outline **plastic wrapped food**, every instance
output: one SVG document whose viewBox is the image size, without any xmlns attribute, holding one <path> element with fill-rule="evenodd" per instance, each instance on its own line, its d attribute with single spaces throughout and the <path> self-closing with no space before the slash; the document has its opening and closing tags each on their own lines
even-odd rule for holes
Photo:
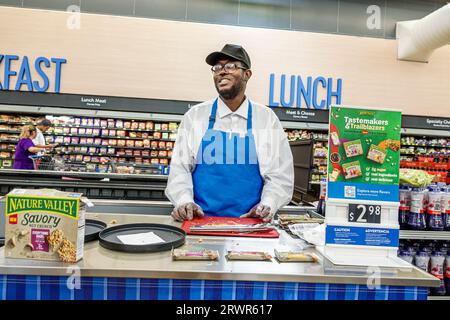
<svg viewBox="0 0 450 320">
<path fill-rule="evenodd" d="M 167 157 L 167 151 L 164 151 L 162 150 L 158 152 L 158 156 L 161 157 Z"/>
<path fill-rule="evenodd" d="M 343 143 L 344 149 L 347 157 L 352 157 L 356 156 L 361 155 L 363 154 L 363 150 L 360 138 L 356 140 L 345 142 Z"/>
<path fill-rule="evenodd" d="M 149 136 L 150 136 L 148 132 L 142 132 L 141 134 L 142 138 L 149 138 Z"/>
<path fill-rule="evenodd" d="M 93 129 L 92 132 L 92 134 L 96 136 L 100 135 L 100 129 Z"/>
<path fill-rule="evenodd" d="M 134 147 L 135 145 L 135 141 L 133 140 L 127 140 L 126 142 L 126 146 L 129 147 Z"/>
<path fill-rule="evenodd" d="M 88 125 L 88 119 L 86 118 L 82 118 L 81 121 L 81 125 L 86 126 Z"/>
<path fill-rule="evenodd" d="M 125 137 L 126 135 L 126 131 L 124 130 L 117 130 L 117 136 L 121 137 Z"/>
<path fill-rule="evenodd" d="M 64 141 L 63 139 L 64 143 L 69 144 L 71 143 L 71 137 L 64 137 Z"/>
<path fill-rule="evenodd" d="M 133 150 L 132 153 L 133 156 L 141 156 L 141 151 L 139 150 Z"/>
<path fill-rule="evenodd" d="M 78 130 L 78 134 L 86 134 L 86 128 L 79 128 Z"/>
<path fill-rule="evenodd" d="M 281 262 L 317 262 L 318 258 L 315 254 L 306 252 L 288 251 L 280 251 L 274 250 L 276 259 Z"/>
<path fill-rule="evenodd" d="M 337 180 L 340 174 L 340 170 L 336 168 L 334 168 L 332 172 L 329 175 L 329 181 L 333 182 Z"/>
<path fill-rule="evenodd" d="M 161 126 L 161 130 L 165 131 L 169 130 L 169 124 L 167 123 L 162 123 Z"/>
<path fill-rule="evenodd" d="M 137 133 L 135 132 L 129 132 L 129 137 L 132 138 L 136 138 L 137 137 Z"/>
<path fill-rule="evenodd" d="M 161 123 L 156 123 L 154 126 L 154 130 L 161 130 Z"/>
<path fill-rule="evenodd" d="M 400 169 L 400 183 L 414 187 L 423 187 L 427 186 L 433 181 L 434 177 L 434 175 L 428 173 L 422 170 L 408 169 Z"/>
<path fill-rule="evenodd" d="M 265 252 L 247 251 L 228 251 L 227 258 L 230 260 L 246 260 L 267 261 L 271 261 L 272 257 L 272 256 Z"/>
<path fill-rule="evenodd" d="M 100 138 L 95 138 L 94 140 L 94 144 L 99 145 L 103 144 L 102 143 L 102 139 Z"/>
<path fill-rule="evenodd" d="M 151 143 L 149 139 L 145 139 L 144 141 L 143 139 L 143 146 L 146 147 L 150 147 Z"/>
<path fill-rule="evenodd" d="M 107 126 L 110 128 L 114 128 L 115 126 L 115 120 L 113 119 L 107 119 Z"/>
<path fill-rule="evenodd" d="M 151 164 L 159 164 L 159 159 L 151 159 Z"/>
<path fill-rule="evenodd" d="M 90 118 L 87 120 L 87 125 L 89 126 L 93 126 L 94 124 L 94 119 Z"/>
<path fill-rule="evenodd" d="M 168 165 L 168 159 L 160 159 L 159 162 L 159 164 L 164 165 Z"/>
<path fill-rule="evenodd" d="M 106 119 L 101 119 L 100 123 L 101 127 L 105 128 L 106 127 L 108 126 L 108 123 Z"/>
<path fill-rule="evenodd" d="M 87 138 L 86 140 L 87 144 L 94 144 L 94 138 Z"/>
<path fill-rule="evenodd" d="M 99 118 L 95 118 L 94 121 L 93 127 L 94 126 L 98 127 L 101 126 L 101 120 Z"/>
<path fill-rule="evenodd" d="M 147 121 L 146 124 L 146 130 L 153 130 L 154 128 L 154 123 L 151 121 Z"/>
<path fill-rule="evenodd" d="M 361 167 L 359 161 L 355 161 L 353 162 L 347 163 L 342 165 L 343 170 L 345 179 L 350 179 L 360 177 L 362 176 L 362 172 Z"/>
<path fill-rule="evenodd" d="M 116 128 L 123 128 L 124 124 L 123 120 L 119 120 L 121 119 L 118 120 L 117 119 L 115 124 Z"/>
<path fill-rule="evenodd" d="M 110 136 L 114 136 L 112 137 L 116 136 L 117 132 L 118 131 L 114 129 L 110 129 L 112 130 L 109 130 L 108 135 Z"/>
<path fill-rule="evenodd" d="M 158 141 L 151 141 L 151 148 L 158 148 Z"/>
<path fill-rule="evenodd" d="M 162 149 L 165 149 L 166 147 L 166 142 L 162 141 L 161 140 L 158 144 L 158 147 Z"/>
<path fill-rule="evenodd" d="M 139 127 L 139 123 L 137 122 L 132 122 L 131 125 L 131 129 L 138 129 Z"/>
<path fill-rule="evenodd" d="M 162 139 L 169 139 L 169 133 L 167 132 L 163 132 L 162 135 Z"/>
<path fill-rule="evenodd" d="M 120 139 L 122 140 L 117 140 L 117 146 L 122 147 L 126 146 L 126 140 L 124 140 Z"/>
<path fill-rule="evenodd" d="M 169 130 L 173 130 L 173 131 L 178 129 L 178 124 L 176 122 L 173 122 L 169 123 Z"/>
<path fill-rule="evenodd" d="M 145 130 L 146 128 L 146 123 L 144 122 L 139 122 L 138 124 L 138 128 L 141 130 Z"/>
<path fill-rule="evenodd" d="M 217 250 L 213 250 L 198 248 L 194 248 L 190 249 L 173 249 L 172 252 L 172 256 L 173 260 L 204 260 L 215 261 L 219 259 L 219 253 Z"/>
<path fill-rule="evenodd" d="M 117 140 L 115 139 L 109 139 L 109 145 L 114 146 L 118 145 L 117 144 Z"/>
<path fill-rule="evenodd" d="M 93 129 L 91 128 L 86 128 L 86 130 L 85 134 L 90 135 L 94 134 L 93 133 Z"/>
<path fill-rule="evenodd" d="M 142 152 L 142 156 L 149 157 L 150 155 L 150 151 L 146 150 L 143 150 Z"/>
<path fill-rule="evenodd" d="M 126 129 L 130 129 L 131 127 L 131 121 L 126 121 L 123 123 L 123 127 Z"/>
<path fill-rule="evenodd" d="M 137 140 L 135 143 L 135 147 L 143 147 L 144 145 L 143 141 L 141 140 Z"/>
</svg>

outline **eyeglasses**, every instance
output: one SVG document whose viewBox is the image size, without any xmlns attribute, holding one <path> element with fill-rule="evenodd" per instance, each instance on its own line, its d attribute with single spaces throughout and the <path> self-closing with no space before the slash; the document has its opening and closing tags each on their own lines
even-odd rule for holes
<svg viewBox="0 0 450 320">
<path fill-rule="evenodd" d="M 236 65 L 236 63 L 228 63 L 224 65 L 220 64 L 217 64 L 211 67 L 211 71 L 217 74 L 223 70 L 227 73 L 231 73 L 235 71 L 236 69 L 240 69 L 247 70 L 247 68 Z"/>
</svg>

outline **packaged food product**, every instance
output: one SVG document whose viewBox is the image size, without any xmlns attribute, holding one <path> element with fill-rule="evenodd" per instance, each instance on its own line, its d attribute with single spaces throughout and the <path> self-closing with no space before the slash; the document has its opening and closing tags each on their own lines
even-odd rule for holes
<svg viewBox="0 0 450 320">
<path fill-rule="evenodd" d="M 84 247 L 84 226 L 85 204 L 81 193 L 66 192 L 50 189 L 15 189 L 6 196 L 5 257 L 12 258 L 47 260 L 74 263 L 82 259 Z"/>
<path fill-rule="evenodd" d="M 124 124 L 123 128 L 124 127 L 126 129 L 130 129 L 131 127 L 131 121 L 124 121 L 123 125 Z"/>
<path fill-rule="evenodd" d="M 174 143 L 172 142 L 166 142 L 166 148 L 169 149 L 173 149 Z"/>
<path fill-rule="evenodd" d="M 144 146 L 143 141 L 144 140 L 138 140 L 136 141 L 135 142 L 135 147 L 143 147 Z"/>
<path fill-rule="evenodd" d="M 169 126 L 168 123 L 162 123 L 161 126 L 161 130 L 165 131 L 169 130 Z"/>
<path fill-rule="evenodd" d="M 89 126 L 93 126 L 94 124 L 94 119 L 90 118 L 87 120 L 87 125 Z"/>
<path fill-rule="evenodd" d="M 116 126 L 116 128 L 123 128 L 124 125 L 123 120 L 117 119 L 115 124 Z"/>
<path fill-rule="evenodd" d="M 360 177 L 362 176 L 362 172 L 361 168 L 360 163 L 359 161 L 352 161 L 354 162 L 347 163 L 342 165 L 343 170 L 345 179 L 350 179 Z"/>
<path fill-rule="evenodd" d="M 173 152 L 172 150 L 168 151 L 167 156 L 167 157 L 171 158 L 173 154 Z"/>
<path fill-rule="evenodd" d="M 158 141 L 151 141 L 151 148 L 158 148 Z"/>
<path fill-rule="evenodd" d="M 387 150 L 383 148 L 381 148 L 373 144 L 372 144 L 367 155 L 367 159 L 369 159 L 375 162 L 382 164 L 384 163 L 387 154 Z"/>
<path fill-rule="evenodd" d="M 154 128 L 154 123 L 151 121 L 147 121 L 146 124 L 146 130 L 153 130 Z"/>
<path fill-rule="evenodd" d="M 108 146 L 109 144 L 109 140 L 107 139 L 102 139 L 101 144 L 103 146 Z"/>
<path fill-rule="evenodd" d="M 164 165 L 168 165 L 168 159 L 160 159 L 159 162 L 159 164 Z"/>
<path fill-rule="evenodd" d="M 146 147 L 150 147 L 151 143 L 149 139 L 144 139 L 143 142 L 143 146 Z"/>
<path fill-rule="evenodd" d="M 87 144 L 87 138 L 83 137 L 81 138 L 80 139 L 80 144 Z"/>
<path fill-rule="evenodd" d="M 275 249 L 274 252 L 276 257 L 278 261 L 283 262 L 315 262 L 319 261 L 318 256 L 312 253 L 300 251 L 279 251 Z"/>
<path fill-rule="evenodd" d="M 57 134 L 63 134 L 64 132 L 62 127 L 55 127 L 54 129 L 54 133 Z"/>
<path fill-rule="evenodd" d="M 94 122 L 93 126 L 97 126 L 97 127 L 101 126 L 101 120 L 99 118 L 95 118 L 94 121 Z"/>
<path fill-rule="evenodd" d="M 83 157 L 83 161 L 86 162 L 90 162 L 91 160 L 91 156 L 86 155 L 84 156 Z"/>
<path fill-rule="evenodd" d="M 138 128 L 141 130 L 145 130 L 146 128 L 146 123 L 144 122 L 139 122 L 138 124 Z"/>
<path fill-rule="evenodd" d="M 145 159 L 144 157 L 143 162 L 143 164 L 150 164 L 150 159 Z"/>
<path fill-rule="evenodd" d="M 86 140 L 87 144 L 94 144 L 94 138 L 87 138 Z"/>
<path fill-rule="evenodd" d="M 157 157 L 158 155 L 158 151 L 156 150 L 152 150 L 150 153 L 151 156 L 153 157 Z"/>
<path fill-rule="evenodd" d="M 126 146 L 129 147 L 134 147 L 135 145 L 135 141 L 133 140 L 127 140 L 126 142 Z"/>
<path fill-rule="evenodd" d="M 149 138 L 149 136 L 150 136 L 148 132 L 142 132 L 141 134 L 142 138 Z"/>
<path fill-rule="evenodd" d="M 96 136 L 100 135 L 100 131 L 101 133 L 100 129 L 93 129 L 92 132 L 92 134 Z"/>
<path fill-rule="evenodd" d="M 114 146 L 118 145 L 117 144 L 117 140 L 115 139 L 109 139 L 109 145 Z"/>
<path fill-rule="evenodd" d="M 136 156 L 135 161 L 137 164 L 141 164 L 143 160 L 141 157 L 137 157 Z"/>
<path fill-rule="evenodd" d="M 159 164 L 159 160 L 155 158 L 151 159 L 151 164 Z"/>
<path fill-rule="evenodd" d="M 142 132 L 137 132 L 136 135 L 137 138 L 142 138 Z"/>
<path fill-rule="evenodd" d="M 95 163 L 99 163 L 100 162 L 100 158 L 97 156 L 92 156 L 91 158 L 91 162 Z"/>
<path fill-rule="evenodd" d="M 329 181 L 333 182 L 336 181 L 339 176 L 340 172 L 340 170 L 336 168 L 334 168 L 332 172 L 329 175 Z"/>
<path fill-rule="evenodd" d="M 161 123 L 155 123 L 154 126 L 154 130 L 158 130 L 157 131 L 161 130 Z"/>
<path fill-rule="evenodd" d="M 69 144 L 71 143 L 71 137 L 64 137 L 64 141 L 63 139 L 64 143 Z"/>
<path fill-rule="evenodd" d="M 166 142 L 162 141 L 161 140 L 158 144 L 158 147 L 162 149 L 165 149 L 166 147 Z"/>
<path fill-rule="evenodd" d="M 110 128 L 114 128 L 115 126 L 115 120 L 113 119 L 107 119 L 107 126 Z"/>
<path fill-rule="evenodd" d="M 88 153 L 96 153 L 97 152 L 97 148 L 95 147 L 89 147 L 88 149 Z"/>
<path fill-rule="evenodd" d="M 80 147 L 80 152 L 83 153 L 87 153 L 88 147 Z"/>
<path fill-rule="evenodd" d="M 227 256 L 228 260 L 246 260 L 267 261 L 271 261 L 272 257 L 272 256 L 265 252 L 247 251 L 228 251 Z"/>
<path fill-rule="evenodd" d="M 137 133 L 132 131 L 129 132 L 129 137 L 132 138 L 136 138 L 137 137 Z"/>
<path fill-rule="evenodd" d="M 170 133 L 169 138 L 171 140 L 175 141 L 177 137 L 177 133 Z"/>
<path fill-rule="evenodd" d="M 169 133 L 167 132 L 163 132 L 161 137 L 163 138 L 161 139 L 169 139 Z"/>
<path fill-rule="evenodd" d="M 75 147 L 74 150 L 74 152 L 81 152 L 81 147 Z"/>
<path fill-rule="evenodd" d="M 81 162 L 82 160 L 83 162 L 83 155 L 76 155 L 75 157 L 75 161 Z"/>
<path fill-rule="evenodd" d="M 102 139 L 100 138 L 95 138 L 94 140 L 94 144 L 97 145 L 101 145 L 102 143 Z"/>
<path fill-rule="evenodd" d="M 77 126 L 81 125 L 81 118 L 73 118 L 73 121 L 74 125 L 78 125 Z"/>
<path fill-rule="evenodd" d="M 101 147 L 100 150 L 100 154 L 107 154 L 108 149 L 105 147 Z"/>
<path fill-rule="evenodd" d="M 363 150 L 360 138 L 356 140 L 345 142 L 343 143 L 344 149 L 347 157 L 351 157 L 358 156 L 363 154 Z"/>
<path fill-rule="evenodd" d="M 86 118 L 82 118 L 81 121 L 81 125 L 86 126 L 88 125 L 88 119 Z"/>
<path fill-rule="evenodd" d="M 173 131 L 178 129 L 178 124 L 176 122 L 173 122 L 169 123 L 169 130 L 173 130 Z"/>
<path fill-rule="evenodd" d="M 106 128 L 108 125 L 108 121 L 105 119 L 101 119 L 100 121 L 100 125 L 102 128 Z"/>
<path fill-rule="evenodd" d="M 126 146 L 126 140 L 119 139 L 121 140 L 117 140 L 117 146 L 123 147 Z"/>
<path fill-rule="evenodd" d="M 93 133 L 93 129 L 91 128 L 86 128 L 86 130 L 85 134 L 90 135 L 94 134 Z"/>
<path fill-rule="evenodd" d="M 86 134 L 86 128 L 78 128 L 78 134 L 82 134 L 82 135 Z"/>
<path fill-rule="evenodd" d="M 70 133 L 70 129 L 72 128 L 66 127 L 63 128 L 63 133 L 65 134 L 69 134 Z"/>
<path fill-rule="evenodd" d="M 139 123 L 137 122 L 133 122 L 135 121 L 131 122 L 131 129 L 138 129 L 139 127 Z"/>
<path fill-rule="evenodd" d="M 126 153 L 125 149 L 116 149 L 116 155 L 121 156 L 127 155 L 126 154 Z"/>
<path fill-rule="evenodd" d="M 141 156 L 141 151 L 139 150 L 133 150 L 132 152 L 133 156 Z"/>
<path fill-rule="evenodd" d="M 125 137 L 126 135 L 126 131 L 124 130 L 117 130 L 117 136 L 121 137 Z"/>
<path fill-rule="evenodd" d="M 114 136 L 115 137 L 117 133 L 117 130 L 113 129 L 110 129 L 108 133 L 109 136 Z"/>
<path fill-rule="evenodd" d="M 173 249 L 172 252 L 172 256 L 173 260 L 177 261 L 178 260 L 208 260 L 217 261 L 219 258 L 219 252 L 216 250 L 210 250 L 210 249 L 191 247 L 193 248 L 179 249 Z"/>
<path fill-rule="evenodd" d="M 158 156 L 161 157 L 167 157 L 167 151 L 164 151 L 162 150 L 158 152 Z"/>
<path fill-rule="evenodd" d="M 115 154 L 115 150 L 117 149 L 113 148 L 108 148 L 108 154 Z"/>
</svg>

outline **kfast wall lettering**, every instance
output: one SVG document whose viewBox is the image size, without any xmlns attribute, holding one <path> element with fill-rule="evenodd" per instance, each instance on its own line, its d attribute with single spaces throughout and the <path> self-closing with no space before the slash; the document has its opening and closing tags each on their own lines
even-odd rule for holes
<svg viewBox="0 0 450 320">
<path fill-rule="evenodd" d="M 50 91 L 56 93 L 60 93 L 62 67 L 67 61 L 65 58 L 49 58 L 41 56 L 34 59 L 30 59 L 26 56 L 21 57 L 16 55 L 6 55 L 0 54 L 0 90 L 13 90 L 17 91 L 22 90 L 40 92 L 46 92 Z M 54 77 L 48 76 L 54 71 Z"/>
<path fill-rule="evenodd" d="M 274 74 L 270 74 L 269 102 L 269 106 L 274 107 L 306 108 L 321 109 L 328 109 L 331 104 L 341 104 L 342 92 L 342 79 L 325 78 L 321 76 L 314 78 L 310 76 L 305 78 L 300 76 L 291 75 L 288 79 L 285 73 L 278 77 Z"/>
</svg>

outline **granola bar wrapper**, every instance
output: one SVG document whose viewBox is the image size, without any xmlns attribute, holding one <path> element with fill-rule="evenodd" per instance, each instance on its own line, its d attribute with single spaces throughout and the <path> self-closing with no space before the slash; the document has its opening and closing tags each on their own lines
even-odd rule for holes
<svg viewBox="0 0 450 320">
<path fill-rule="evenodd" d="M 85 227 L 85 205 L 93 205 L 79 193 L 64 192 L 52 189 L 15 189 L 6 196 L 5 213 L 5 258 L 12 258 L 57 261 L 68 263 L 75 263 L 83 258 Z"/>
<path fill-rule="evenodd" d="M 173 249 L 172 252 L 172 257 L 174 261 L 181 260 L 202 261 L 206 260 L 209 261 L 217 261 L 219 258 L 219 254 L 217 250 L 212 250 L 200 248 L 193 248 L 191 249 Z"/>
<path fill-rule="evenodd" d="M 271 261 L 272 257 L 271 255 L 266 252 L 246 251 L 228 251 L 227 256 L 228 260 L 245 260 L 252 261 L 250 260 L 257 261 Z"/>
<path fill-rule="evenodd" d="M 283 262 L 308 262 L 313 263 L 318 261 L 318 257 L 315 254 L 307 252 L 285 251 L 279 251 L 275 250 L 275 256 L 278 261 Z"/>
</svg>

